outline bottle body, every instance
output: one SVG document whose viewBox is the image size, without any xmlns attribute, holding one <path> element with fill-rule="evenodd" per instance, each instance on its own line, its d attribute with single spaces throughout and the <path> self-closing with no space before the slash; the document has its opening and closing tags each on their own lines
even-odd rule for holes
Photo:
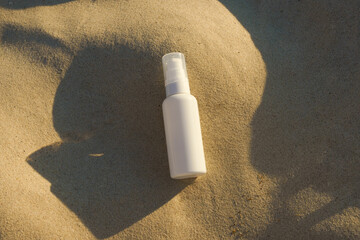
<svg viewBox="0 0 360 240">
<path fill-rule="evenodd" d="M 206 173 L 206 169 L 202 138 L 201 132 L 200 121 L 197 102 L 194 96 L 187 93 L 179 93 L 167 97 L 162 104 L 166 139 L 170 171 L 171 178 L 178 179 L 197 177 Z"/>
</svg>

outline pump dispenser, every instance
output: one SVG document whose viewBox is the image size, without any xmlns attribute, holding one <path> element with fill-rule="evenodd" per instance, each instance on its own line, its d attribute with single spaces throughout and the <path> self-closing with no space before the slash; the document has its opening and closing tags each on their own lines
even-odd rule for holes
<svg viewBox="0 0 360 240">
<path fill-rule="evenodd" d="M 180 53 L 170 53 L 163 56 L 163 65 L 165 80 L 166 93 L 167 97 L 171 95 L 180 93 L 184 93 L 190 94 L 189 82 L 187 74 L 184 55 Z"/>
<path fill-rule="evenodd" d="M 165 81 L 166 95 L 167 97 L 162 104 L 168 156 L 171 178 L 178 179 L 190 178 L 197 177 L 206 173 L 206 169 L 199 115 L 197 102 L 194 96 L 190 95 L 190 90 L 184 55 L 176 52 L 164 55 L 162 59 Z"/>
</svg>

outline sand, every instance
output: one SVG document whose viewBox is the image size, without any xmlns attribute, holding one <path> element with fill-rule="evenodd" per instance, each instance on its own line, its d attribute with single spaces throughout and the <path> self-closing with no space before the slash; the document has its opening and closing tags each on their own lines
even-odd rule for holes
<svg viewBox="0 0 360 240">
<path fill-rule="evenodd" d="M 359 3 L 354 1 L 272 1 L 32 1 L 0 1 L 0 239 L 360 239 L 360 60 Z M 185 53 L 192 94 L 198 99 L 208 174 L 195 180 L 176 181 L 169 178 L 161 105 L 165 95 L 160 56 L 173 50 Z"/>
</svg>

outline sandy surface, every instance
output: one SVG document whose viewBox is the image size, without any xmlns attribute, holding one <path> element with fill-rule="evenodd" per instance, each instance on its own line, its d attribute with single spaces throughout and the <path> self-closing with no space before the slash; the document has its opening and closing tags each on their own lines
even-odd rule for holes
<svg viewBox="0 0 360 240">
<path fill-rule="evenodd" d="M 0 239 L 294 239 L 360 239 L 360 27 L 360 9 L 357 1 L 284 1 L 204 1 L 29 1 L 3 0 L 0 6 Z M 169 176 L 161 108 L 165 95 L 160 56 L 171 51 L 182 51 L 186 56 L 191 89 L 199 104 L 208 174 L 195 180 L 179 181 L 171 180 Z"/>
</svg>

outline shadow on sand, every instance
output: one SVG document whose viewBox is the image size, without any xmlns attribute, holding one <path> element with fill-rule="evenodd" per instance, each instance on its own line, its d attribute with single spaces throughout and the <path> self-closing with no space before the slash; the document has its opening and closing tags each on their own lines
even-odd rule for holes
<svg viewBox="0 0 360 240">
<path fill-rule="evenodd" d="M 99 46 L 89 43 L 83 49 L 76 53 L 56 92 L 53 108 L 53 126 L 63 141 L 40 149 L 29 156 L 26 161 L 39 173 L 51 183 L 51 192 L 73 211 L 97 238 L 107 238 L 123 230 L 146 216 L 163 205 L 193 181 L 175 181 L 170 179 L 168 167 L 161 104 L 165 96 L 161 65 L 161 57 L 145 51 L 136 51 L 125 45 Z M 32 51 L 40 44 L 69 53 L 71 51 L 59 41 L 38 30 L 27 30 L 14 26 L 7 26 L 3 32 L 2 37 L 3 44 L 11 44 Z M 53 59 L 52 61 L 40 61 L 44 64 L 59 62 Z"/>
<path fill-rule="evenodd" d="M 40 6 L 51 6 L 66 3 L 74 0 L 0 0 L 0 7 L 17 10 L 15 9 L 23 9 L 35 7 Z"/>
<path fill-rule="evenodd" d="M 313 226 L 328 218 L 340 213 L 350 207 L 360 207 L 360 93 L 359 37 L 357 24 L 359 17 L 357 3 L 345 5 L 338 1 L 329 1 L 308 2 L 298 1 L 293 3 L 275 4 L 269 1 L 225 1 L 221 3 L 235 16 L 251 35 L 252 39 L 262 55 L 267 68 L 267 78 L 261 104 L 258 108 L 252 122 L 251 162 L 255 168 L 264 173 L 278 178 L 280 182 L 278 193 L 274 198 L 274 222 L 269 224 L 265 232 L 261 233 L 260 239 L 337 239 L 341 237 L 330 230 L 323 232 L 314 231 Z M 308 189 L 331 196 L 332 200 L 318 209 L 302 217 L 296 216 L 288 203 L 302 191 Z M 305 199 L 307 206 L 317 199 Z"/>
</svg>

